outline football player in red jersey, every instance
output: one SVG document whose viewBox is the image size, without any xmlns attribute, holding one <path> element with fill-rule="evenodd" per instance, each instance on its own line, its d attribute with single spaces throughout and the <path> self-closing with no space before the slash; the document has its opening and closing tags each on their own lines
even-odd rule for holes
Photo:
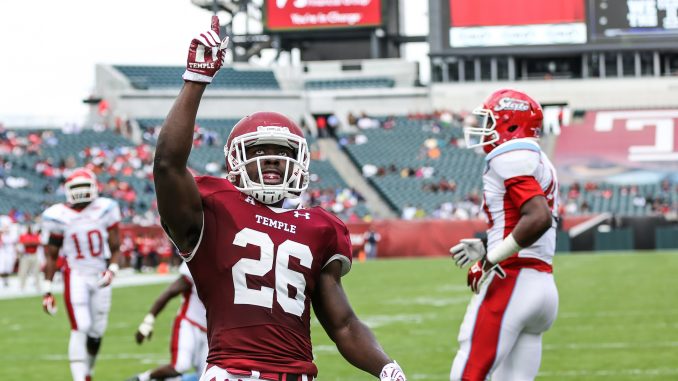
<svg viewBox="0 0 678 381">
<path fill-rule="evenodd" d="M 169 113 L 158 139 L 154 165 L 154 177 L 159 210 L 164 228 L 188 264 L 199 295 L 207 310 L 207 332 L 209 340 L 208 365 L 200 380 L 313 380 L 318 372 L 313 360 L 310 332 L 310 310 L 312 306 L 318 319 L 341 353 L 350 363 L 384 381 L 406 380 L 402 370 L 382 349 L 371 332 L 355 315 L 342 288 L 341 277 L 349 271 L 351 264 L 351 246 L 346 225 L 321 208 L 288 210 L 282 208 L 284 199 L 298 197 L 308 184 L 310 159 L 306 141 L 300 128 L 284 115 L 271 112 L 259 112 L 243 118 L 232 129 L 224 150 L 229 171 L 228 179 L 209 177 L 193 177 L 187 167 L 196 115 L 204 91 L 222 65 L 228 39 L 220 40 L 218 18 L 214 15 L 211 29 L 195 38 L 190 45 L 184 86 Z"/>
<path fill-rule="evenodd" d="M 111 283 L 118 270 L 117 258 L 119 251 L 119 232 L 118 225 L 121 219 L 121 213 L 117 202 L 109 198 L 99 197 L 96 176 L 89 170 L 81 168 L 75 170 L 69 175 L 64 184 L 67 202 L 53 205 L 43 212 L 42 219 L 43 229 L 49 232 L 49 240 L 45 250 L 45 275 L 47 290 L 43 297 L 43 309 L 50 315 L 56 314 L 56 303 L 51 291 L 51 283 L 58 266 L 59 258 L 65 258 L 65 265 L 63 269 L 64 283 L 64 301 L 71 327 L 71 331 L 68 352 L 73 381 L 90 381 L 94 370 L 95 360 L 100 348 L 103 335 L 107 327 L 112 295 Z"/>
</svg>

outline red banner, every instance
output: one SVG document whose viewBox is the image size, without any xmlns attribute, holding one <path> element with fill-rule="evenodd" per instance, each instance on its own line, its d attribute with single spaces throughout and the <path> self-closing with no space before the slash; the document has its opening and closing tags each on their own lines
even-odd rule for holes
<svg viewBox="0 0 678 381">
<path fill-rule="evenodd" d="M 331 28 L 348 28 L 381 25 L 381 0 L 267 0 L 266 5 L 266 27 L 270 30 L 289 30 Z"/>
<path fill-rule="evenodd" d="M 539 45 L 580 44 L 586 43 L 587 38 L 584 0 L 562 0 L 558 1 L 544 0 L 450 0 L 450 46 L 454 48 L 508 46 Z"/>
<path fill-rule="evenodd" d="M 659 109 L 655 110 L 625 110 L 593 111 L 587 112 L 582 120 L 563 127 L 556 144 L 555 159 L 561 181 L 609 180 L 624 179 L 628 182 L 639 183 L 657 181 L 651 173 L 665 174 L 678 168 L 678 109 Z"/>
<path fill-rule="evenodd" d="M 501 26 L 548 24 L 583 23 L 585 20 L 584 0 L 564 0 L 556 1 L 534 0 L 450 0 L 450 18 L 452 27 Z"/>
</svg>

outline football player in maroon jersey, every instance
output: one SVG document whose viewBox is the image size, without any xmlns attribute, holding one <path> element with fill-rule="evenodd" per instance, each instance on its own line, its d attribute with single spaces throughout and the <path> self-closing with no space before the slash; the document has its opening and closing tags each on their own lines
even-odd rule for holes
<svg viewBox="0 0 678 381">
<path fill-rule="evenodd" d="M 288 210 L 281 207 L 285 199 L 297 197 L 306 189 L 309 179 L 309 152 L 303 133 L 295 123 L 281 114 L 270 112 L 255 113 L 240 120 L 233 128 L 224 149 L 229 172 L 228 179 L 209 177 L 193 177 L 187 167 L 196 115 L 203 92 L 221 67 L 228 39 L 220 40 L 218 18 L 214 15 L 211 29 L 195 38 L 190 45 L 184 86 L 169 113 L 158 139 L 154 167 L 154 176 L 159 210 L 164 228 L 187 263 L 207 312 L 207 329 L 209 344 L 208 365 L 200 380 L 312 380 L 318 373 L 313 361 L 310 333 L 310 310 L 312 306 L 318 319 L 343 356 L 353 365 L 385 381 L 406 379 L 401 369 L 382 349 L 371 332 L 355 315 L 341 286 L 341 278 L 351 267 L 351 246 L 346 225 L 321 208 Z"/>
</svg>

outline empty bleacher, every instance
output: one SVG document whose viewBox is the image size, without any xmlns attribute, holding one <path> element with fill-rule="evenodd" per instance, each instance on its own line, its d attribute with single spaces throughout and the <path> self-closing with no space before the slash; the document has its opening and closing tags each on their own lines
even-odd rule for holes
<svg viewBox="0 0 678 381">
<path fill-rule="evenodd" d="M 139 90 L 156 89 L 178 88 L 183 85 L 182 75 L 185 71 L 185 67 L 175 66 L 137 66 L 117 65 L 113 67 L 126 77 L 134 88 Z M 220 70 L 210 86 L 212 88 L 228 89 L 251 90 L 260 90 L 267 89 L 276 90 L 280 88 L 272 70 L 239 70 L 229 67 L 225 67 Z"/>
<path fill-rule="evenodd" d="M 304 86 L 305 90 L 326 90 L 349 89 L 381 88 L 392 88 L 395 84 L 395 80 L 391 78 L 379 77 L 365 77 L 361 78 L 329 79 L 318 79 L 305 81 Z"/>
<path fill-rule="evenodd" d="M 460 126 L 454 125 L 434 127 L 435 120 L 411 120 L 405 117 L 397 117 L 393 128 L 388 130 L 379 128 L 366 129 L 359 132 L 367 138 L 367 142 L 363 144 L 348 143 L 345 149 L 356 165 L 361 168 L 367 164 L 383 168 L 395 166 L 397 172 L 388 172 L 382 176 L 372 176 L 369 180 L 386 199 L 394 209 L 401 213 L 405 205 L 419 206 L 429 213 L 435 210 L 444 202 L 462 200 L 467 194 L 481 190 L 481 176 L 483 165 L 483 158 L 471 151 L 459 148 L 453 143 L 463 135 Z M 456 181 L 457 187 L 456 192 L 428 192 L 424 190 L 426 183 L 437 183 L 442 179 Z M 407 168 L 416 170 L 425 167 L 434 168 L 434 173 L 430 178 L 418 177 L 402 177 L 400 172 Z M 436 159 L 429 158 L 422 147 L 427 139 L 435 139 L 441 155 Z M 387 118 L 378 118 L 383 121 Z M 439 132 L 433 132 L 439 128 Z"/>
</svg>

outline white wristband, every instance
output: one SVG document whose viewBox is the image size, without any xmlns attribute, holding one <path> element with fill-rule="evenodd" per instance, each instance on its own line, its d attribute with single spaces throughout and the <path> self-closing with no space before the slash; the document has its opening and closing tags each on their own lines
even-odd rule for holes
<svg viewBox="0 0 678 381">
<path fill-rule="evenodd" d="M 119 270 L 119 265 L 116 263 L 110 263 L 108 267 L 108 270 L 112 272 L 115 275 L 117 275 L 117 273 Z"/>
<path fill-rule="evenodd" d="M 500 243 L 489 251 L 486 258 L 493 264 L 497 264 L 506 259 L 523 248 L 517 244 L 515 239 L 511 233 Z"/>
<path fill-rule="evenodd" d="M 138 330 L 144 337 L 148 337 L 151 332 L 153 331 L 153 327 L 155 319 L 155 317 L 150 313 L 148 314 L 147 314 L 142 322 L 139 327 Z"/>
<path fill-rule="evenodd" d="M 52 281 L 48 280 L 46 280 L 45 279 L 44 284 L 46 291 L 44 292 L 48 293 L 52 293 Z"/>
<path fill-rule="evenodd" d="M 144 317 L 143 323 L 150 325 L 153 325 L 155 320 L 155 316 L 153 314 L 149 313 Z"/>
<path fill-rule="evenodd" d="M 186 70 L 182 76 L 183 79 L 188 81 L 204 83 L 208 83 L 208 84 L 212 82 L 213 77 L 208 76 L 193 72 Z"/>
</svg>

